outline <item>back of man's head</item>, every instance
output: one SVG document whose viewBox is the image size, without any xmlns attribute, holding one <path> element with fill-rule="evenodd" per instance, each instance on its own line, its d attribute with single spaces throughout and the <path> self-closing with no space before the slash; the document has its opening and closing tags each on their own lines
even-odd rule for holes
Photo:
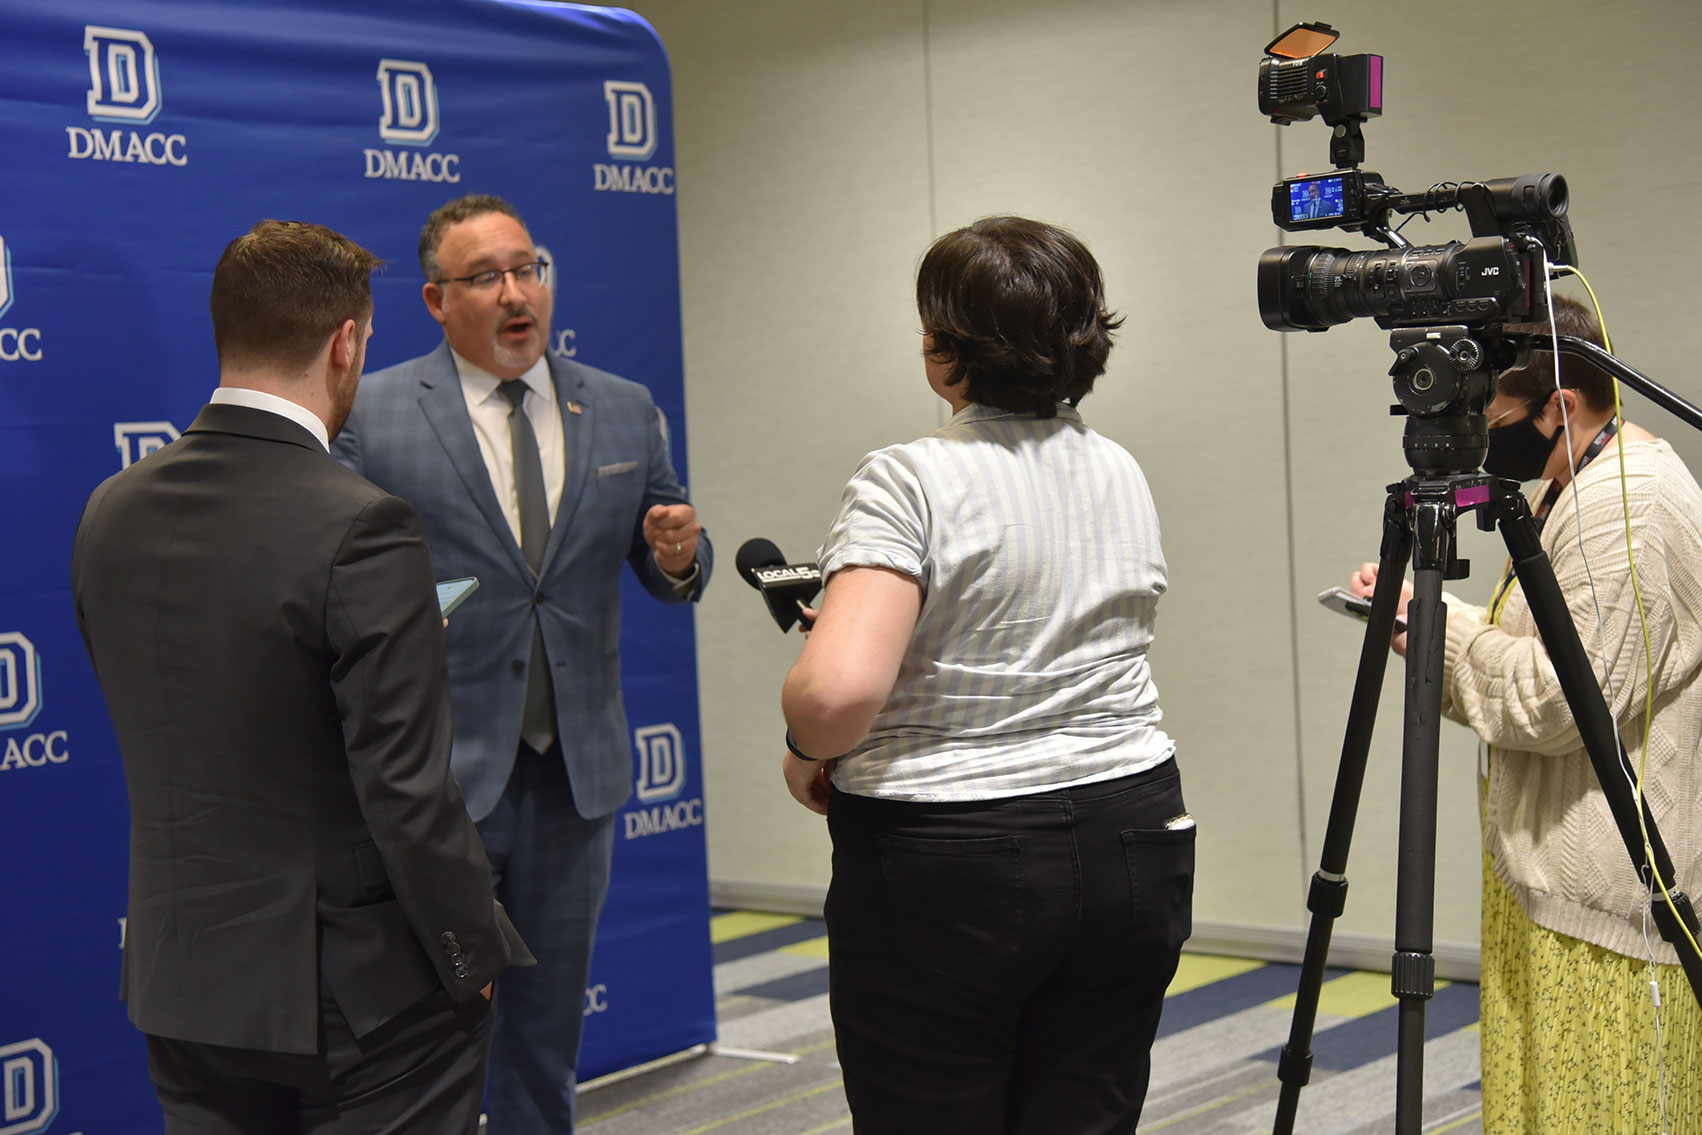
<svg viewBox="0 0 1702 1135">
<path fill-rule="evenodd" d="M 361 246 L 325 226 L 310 223 L 263 220 L 227 246 L 215 269 L 209 306 L 221 370 L 234 371 L 261 369 L 295 371 L 307 366 L 346 319 L 362 325 L 373 313 L 370 274 L 382 261 Z"/>
<path fill-rule="evenodd" d="M 1592 309 L 1576 299 L 1558 295 L 1553 297 L 1554 311 L 1553 325 L 1546 318 L 1539 322 L 1507 324 L 1506 330 L 1538 337 L 1539 341 L 1551 337 L 1556 326 L 1560 335 L 1573 337 L 1601 346 L 1605 345 L 1600 325 Z M 1561 386 L 1579 391 L 1587 405 L 1597 410 L 1610 408 L 1614 405 L 1613 379 L 1584 359 L 1563 353 L 1560 360 Z M 1499 380 L 1498 390 L 1525 401 L 1537 401 L 1554 391 L 1554 365 L 1552 352 L 1533 348 L 1530 364 L 1526 367 L 1505 372 Z"/>
</svg>

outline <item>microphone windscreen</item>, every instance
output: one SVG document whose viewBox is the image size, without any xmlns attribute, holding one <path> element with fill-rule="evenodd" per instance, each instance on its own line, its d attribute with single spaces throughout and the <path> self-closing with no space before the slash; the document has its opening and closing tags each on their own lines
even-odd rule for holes
<svg viewBox="0 0 1702 1135">
<path fill-rule="evenodd" d="M 745 542 L 739 549 L 736 555 L 736 570 L 754 588 L 760 588 L 760 584 L 755 575 L 755 569 L 786 564 L 784 556 L 773 542 L 763 538 L 753 538 Z"/>
</svg>

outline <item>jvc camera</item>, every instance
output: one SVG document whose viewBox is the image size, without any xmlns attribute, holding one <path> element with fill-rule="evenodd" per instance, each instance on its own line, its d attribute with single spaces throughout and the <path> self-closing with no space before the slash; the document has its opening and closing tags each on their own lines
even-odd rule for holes
<svg viewBox="0 0 1702 1135">
<path fill-rule="evenodd" d="M 1257 280 L 1261 317 L 1268 328 L 1284 331 L 1320 331 L 1357 317 L 1370 317 L 1385 329 L 1450 325 L 1480 326 L 1532 319 L 1532 296 L 1539 295 L 1544 259 L 1562 265 L 1576 262 L 1564 178 L 1554 173 L 1476 182 L 1438 183 L 1421 194 L 1401 194 L 1377 174 L 1357 168 L 1364 159 L 1363 122 L 1382 111 L 1383 59 L 1376 55 L 1337 56 L 1323 53 L 1339 36 L 1327 23 L 1298 24 L 1268 45 L 1259 72 L 1259 110 L 1281 126 L 1319 116 L 1332 127 L 1330 173 L 1286 179 L 1272 187 L 1273 222 L 1288 232 L 1335 228 L 1360 232 L 1389 246 L 1369 252 L 1309 245 L 1272 248 L 1260 257 Z M 1465 211 L 1473 239 L 1413 247 L 1389 223 L 1390 214 L 1423 214 L 1453 208 Z"/>
</svg>

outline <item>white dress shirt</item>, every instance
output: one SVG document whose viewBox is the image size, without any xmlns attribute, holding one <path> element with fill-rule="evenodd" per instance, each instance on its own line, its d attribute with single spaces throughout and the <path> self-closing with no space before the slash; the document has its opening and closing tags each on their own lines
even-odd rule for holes
<svg viewBox="0 0 1702 1135">
<path fill-rule="evenodd" d="M 508 420 L 512 403 L 498 390 L 501 380 L 473 364 L 451 349 L 474 433 L 495 493 L 517 543 L 521 538 L 518 492 L 514 477 L 511 433 Z M 542 357 L 531 369 L 512 381 L 525 383 L 527 391 L 522 404 L 538 444 L 550 521 L 553 527 L 565 483 L 565 439 L 561 415 L 547 362 Z"/>
<path fill-rule="evenodd" d="M 308 430 L 328 453 L 330 448 L 327 426 L 316 414 L 297 403 L 269 393 L 249 388 L 221 386 L 215 389 L 208 401 L 213 404 L 236 405 L 269 412 L 288 418 Z"/>
</svg>

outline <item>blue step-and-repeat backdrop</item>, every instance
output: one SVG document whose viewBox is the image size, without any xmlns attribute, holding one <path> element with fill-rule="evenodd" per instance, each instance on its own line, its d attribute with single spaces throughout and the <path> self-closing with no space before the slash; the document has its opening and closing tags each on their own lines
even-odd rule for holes
<svg viewBox="0 0 1702 1135">
<path fill-rule="evenodd" d="M 442 337 L 419 297 L 418 231 L 432 208 L 467 191 L 499 193 L 513 202 L 558 270 L 554 351 L 645 383 L 670 422 L 674 461 L 687 482 L 670 81 L 666 58 L 652 31 L 630 12 L 528 0 L 6 0 L 0 7 L 0 481 L 7 516 L 0 582 L 0 932 L 7 956 L 0 986 L 0 1135 L 143 1133 L 160 1125 L 140 1042 L 117 997 L 128 827 L 122 769 L 97 686 L 75 628 L 68 586 L 69 545 L 84 499 L 100 480 L 175 439 L 218 382 L 206 304 L 212 268 L 226 243 L 263 217 L 317 221 L 349 235 L 390 262 L 378 278 L 369 370 L 428 352 Z M 589 990 L 562 992 L 583 1002 L 587 1030 L 581 1074 L 587 1078 L 714 1038 L 692 613 L 655 603 L 628 579 L 623 650 L 636 793 L 618 823 L 614 875 Z"/>
</svg>

